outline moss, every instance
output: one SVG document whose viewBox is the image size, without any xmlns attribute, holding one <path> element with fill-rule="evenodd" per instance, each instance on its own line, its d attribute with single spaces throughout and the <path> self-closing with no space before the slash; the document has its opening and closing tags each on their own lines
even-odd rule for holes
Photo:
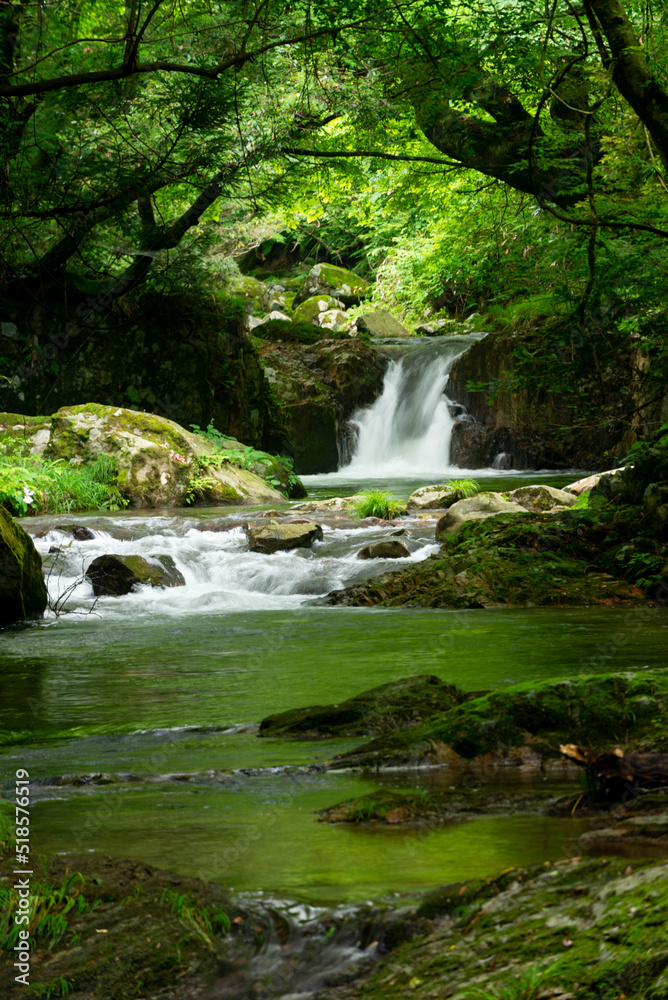
<svg viewBox="0 0 668 1000">
<path fill-rule="evenodd" d="M 18 525 L 14 522 L 10 514 L 0 504 L 0 626 L 42 614 L 47 605 L 47 592 L 42 571 L 41 560 L 29 535 Z"/>
<path fill-rule="evenodd" d="M 254 329 L 255 336 L 263 340 L 309 345 L 325 340 L 338 340 L 349 339 L 348 334 L 342 331 L 329 330 L 315 326 L 309 322 L 289 322 L 277 320 L 271 320 Z"/>
<path fill-rule="evenodd" d="M 595 674 L 561 680 L 518 684 L 466 701 L 404 733 L 390 733 L 334 759 L 333 766 L 377 767 L 400 763 L 437 762 L 447 748 L 462 758 L 469 759 L 491 755 L 500 760 L 512 758 L 521 748 L 528 748 L 535 755 L 537 764 L 550 758 L 559 758 L 559 744 L 571 742 L 593 750 L 609 748 L 618 744 L 632 744 L 635 749 L 668 752 L 668 676 L 656 671 L 639 673 Z"/>
<path fill-rule="evenodd" d="M 417 725 L 420 721 L 461 702 L 465 697 L 454 685 L 446 684 L 433 675 L 418 675 L 379 686 L 336 705 L 307 707 L 276 714 L 263 719 L 260 725 L 260 736 L 305 737 L 378 733 Z"/>
</svg>

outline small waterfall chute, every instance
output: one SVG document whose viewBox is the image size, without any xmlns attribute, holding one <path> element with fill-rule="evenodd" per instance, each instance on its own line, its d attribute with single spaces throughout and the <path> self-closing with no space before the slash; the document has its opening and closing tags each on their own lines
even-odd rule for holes
<svg viewBox="0 0 668 1000">
<path fill-rule="evenodd" d="M 465 352 L 473 339 L 482 339 L 486 334 L 444 338 L 413 350 L 397 361 L 393 361 L 387 371 L 382 395 L 369 407 L 355 412 L 349 422 L 341 452 L 343 468 L 339 471 L 362 478 L 391 478 L 401 475 L 434 477 L 448 472 L 450 468 L 450 446 L 453 424 L 463 416 L 464 408 L 448 399 L 445 390 L 450 370 L 455 359 Z"/>
</svg>

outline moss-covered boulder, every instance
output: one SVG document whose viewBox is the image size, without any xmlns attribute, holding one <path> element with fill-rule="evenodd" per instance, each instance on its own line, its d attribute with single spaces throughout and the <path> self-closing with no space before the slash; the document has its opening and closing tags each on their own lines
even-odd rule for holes
<svg viewBox="0 0 668 1000">
<path fill-rule="evenodd" d="M 653 514 L 638 508 L 601 507 L 544 514 L 500 515 L 464 524 L 457 533 L 447 535 L 441 552 L 421 562 L 329 594 L 321 603 L 361 606 L 412 606 L 453 608 L 582 606 L 640 604 L 648 598 L 663 603 L 668 599 L 668 551 L 664 523 Z"/>
<path fill-rule="evenodd" d="M 446 512 L 439 520 L 436 527 L 436 539 L 441 542 L 450 534 L 458 532 L 466 522 L 482 520 L 502 514 L 525 514 L 527 510 L 519 504 L 511 502 L 505 499 L 500 494 L 492 492 L 483 492 L 471 497 L 464 498 L 451 505 Z"/>
<path fill-rule="evenodd" d="M 76 465 L 103 455 L 113 458 L 117 466 L 117 484 L 123 496 L 134 506 L 181 506 L 190 500 L 200 498 L 211 503 L 241 504 L 278 502 L 283 499 L 281 494 L 256 474 L 238 466 L 203 436 L 191 433 L 171 420 L 148 413 L 91 403 L 79 406 L 62 408 L 52 416 L 48 430 L 41 426 L 34 437 L 40 444 L 32 450 L 52 459 L 60 459 Z"/>
<path fill-rule="evenodd" d="M 294 312 L 293 317 L 294 322 L 301 323 L 309 323 L 320 326 L 319 320 L 321 315 L 331 310 L 341 310 L 341 302 L 332 296 L 326 295 L 316 295 L 306 299 L 298 305 Z"/>
<path fill-rule="evenodd" d="M 347 307 L 357 304 L 371 290 L 368 282 L 354 273 L 344 268 L 326 263 L 319 263 L 312 268 L 295 297 L 293 304 L 295 308 L 308 299 L 315 296 L 328 295 L 341 302 Z"/>
<path fill-rule="evenodd" d="M 665 751 L 668 747 L 668 677 L 658 671 L 648 672 L 589 675 L 546 682 L 518 684 L 459 703 L 443 713 L 406 732 L 388 733 L 363 746 L 334 758 L 332 767 L 373 769 L 386 766 L 439 764 L 464 760 L 476 760 L 490 764 L 510 764 L 540 767 L 551 761 L 561 763 L 560 745 L 571 742 L 592 750 L 628 745 L 640 750 Z"/>
<path fill-rule="evenodd" d="M 110 555 L 97 556 L 89 565 L 85 575 L 91 582 L 95 596 L 123 596 L 139 585 L 146 585 L 154 587 L 176 587 L 185 585 L 185 579 L 176 566 L 172 557 L 168 555 L 159 555 L 146 558 L 136 555 Z"/>
<path fill-rule="evenodd" d="M 518 504 L 528 510 L 534 512 L 548 511 L 557 506 L 573 506 L 577 501 L 577 497 L 573 494 L 560 490 L 548 485 L 531 485 L 521 487 L 514 490 L 508 496 L 509 501 Z"/>
<path fill-rule="evenodd" d="M 434 485 L 419 488 L 412 493 L 407 502 L 407 510 L 413 509 L 422 510 L 448 508 L 461 499 L 461 494 L 451 486 L 447 485 Z"/>
<path fill-rule="evenodd" d="M 428 895 L 413 916 L 433 921 L 428 930 L 418 927 L 369 970 L 363 970 L 354 982 L 318 992 L 318 1000 L 433 1000 L 447 996 L 455 1000 L 539 1000 L 664 1000 L 668 970 L 663 900 L 668 892 L 668 862 L 652 860 L 628 860 L 569 856 L 555 863 L 511 869 L 484 879 L 447 885 Z"/>
<path fill-rule="evenodd" d="M 272 736 L 312 738 L 348 735 L 366 735 L 406 729 L 418 725 L 421 721 L 462 702 L 465 697 L 455 686 L 445 683 L 435 676 L 423 674 L 391 682 L 366 691 L 341 703 L 327 706 L 313 706 L 291 710 L 266 717 L 260 724 L 260 736 Z"/>
<path fill-rule="evenodd" d="M 270 307 L 270 295 L 269 288 L 261 281 L 249 275 L 228 277 L 226 284 L 226 292 L 244 301 L 246 312 L 256 315 L 262 315 Z"/>
<path fill-rule="evenodd" d="M 31 537 L 16 523 L 4 507 L 0 504 L 0 625 L 5 625 L 33 617 L 41 616 L 47 605 L 47 591 L 42 571 L 42 564 Z"/>
</svg>

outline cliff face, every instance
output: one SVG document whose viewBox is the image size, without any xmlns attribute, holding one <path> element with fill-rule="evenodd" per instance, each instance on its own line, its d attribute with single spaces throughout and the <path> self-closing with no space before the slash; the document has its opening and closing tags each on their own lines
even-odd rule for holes
<svg viewBox="0 0 668 1000">
<path fill-rule="evenodd" d="M 496 460 L 500 468 L 571 468 L 590 469 L 611 467 L 633 442 L 658 427 L 668 414 L 668 399 L 658 400 L 634 414 L 630 413 L 645 402 L 642 392 L 624 391 L 617 378 L 607 391 L 605 408 L 600 410 L 600 424 L 595 420 L 579 421 L 574 398 L 543 389 L 513 386 L 512 392 L 504 389 L 515 370 L 514 354 L 518 341 L 513 337 L 492 334 L 475 344 L 454 362 L 446 391 L 449 397 L 466 408 L 476 422 L 459 421 L 453 429 L 451 459 L 453 463 L 468 468 L 488 467 Z M 488 389 L 472 391 L 480 383 L 496 386 L 494 394 Z"/>
<path fill-rule="evenodd" d="M 342 340 L 323 340 L 310 345 L 281 342 L 257 341 L 256 345 L 265 375 L 270 385 L 276 423 L 284 434 L 291 454 L 295 455 L 295 469 L 298 474 L 336 471 L 339 460 L 337 441 L 339 426 L 357 407 L 369 404 L 381 393 L 388 359 L 359 340 L 351 338 Z"/>
</svg>

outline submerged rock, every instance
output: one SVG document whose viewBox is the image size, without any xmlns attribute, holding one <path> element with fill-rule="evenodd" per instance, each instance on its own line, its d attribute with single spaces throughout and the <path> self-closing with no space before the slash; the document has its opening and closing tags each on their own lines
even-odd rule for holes
<svg viewBox="0 0 668 1000">
<path fill-rule="evenodd" d="M 386 540 L 369 545 L 359 551 L 356 557 L 361 560 L 388 558 L 405 558 L 409 556 L 411 552 L 401 542 L 394 540 Z"/>
<path fill-rule="evenodd" d="M 47 591 L 42 570 L 42 562 L 31 537 L 16 523 L 4 507 L 0 504 L 0 625 L 10 624 L 28 618 L 41 616 L 47 605 Z"/>
<path fill-rule="evenodd" d="M 150 560 L 137 555 L 122 556 L 116 555 L 102 555 L 92 561 L 86 571 L 86 576 L 91 582 L 95 596 L 122 596 L 128 593 L 137 585 L 144 584 L 156 587 L 177 587 L 185 585 L 185 579 L 176 566 L 171 556 L 167 555 L 151 556 Z"/>
<path fill-rule="evenodd" d="M 56 526 L 56 530 L 72 535 L 73 539 L 77 541 L 85 541 L 94 539 L 96 535 L 94 531 L 87 527 L 82 525 L 75 525 L 61 524 Z"/>
<path fill-rule="evenodd" d="M 452 505 L 448 510 L 439 520 L 436 527 L 436 540 L 442 540 L 449 534 L 457 532 L 465 522 L 484 519 L 501 514 L 527 514 L 526 509 L 518 504 L 505 500 L 499 493 L 489 492 L 484 492 L 459 501 Z"/>
<path fill-rule="evenodd" d="M 380 733 L 415 726 L 425 719 L 460 703 L 466 697 L 453 685 L 447 684 L 435 676 L 423 674 L 388 683 L 369 690 L 338 704 L 326 706 L 314 706 L 277 713 L 262 720 L 259 735 L 311 738 L 336 735 L 362 735 Z"/>
<path fill-rule="evenodd" d="M 517 504 L 532 512 L 540 512 L 549 510 L 557 506 L 564 506 L 569 507 L 577 502 L 577 497 L 572 493 L 563 491 L 548 485 L 529 485 L 513 490 L 509 495 L 509 501 Z"/>
<path fill-rule="evenodd" d="M 321 525 L 315 522 L 307 521 L 281 523 L 273 520 L 267 525 L 251 527 L 248 532 L 249 545 L 250 551 L 269 554 L 279 551 L 300 548 L 310 548 L 315 540 L 322 540 L 323 534 Z"/>
</svg>

